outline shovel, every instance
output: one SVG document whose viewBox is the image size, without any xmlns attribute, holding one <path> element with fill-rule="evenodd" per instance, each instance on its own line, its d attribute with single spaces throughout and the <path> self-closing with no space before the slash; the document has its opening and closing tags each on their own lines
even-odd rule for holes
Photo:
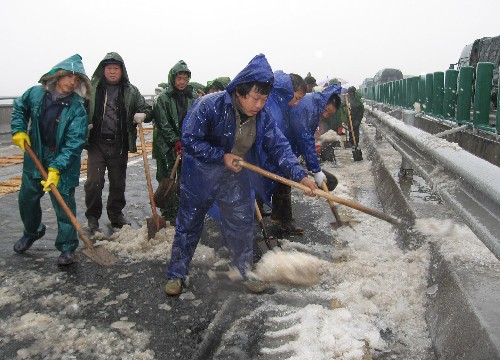
<svg viewBox="0 0 500 360">
<path fill-rule="evenodd" d="M 335 218 L 336 221 L 331 223 L 331 225 L 334 229 L 338 229 L 340 227 L 344 226 L 348 226 L 352 228 L 352 225 L 348 222 L 350 221 L 342 221 L 338 213 L 334 203 L 332 200 L 328 199 L 327 201 Z M 329 193 L 329 190 L 326 182 L 324 180 L 322 183 L 322 188 L 324 192 Z"/>
<path fill-rule="evenodd" d="M 403 225 L 401 221 L 387 214 L 366 207 L 358 203 L 333 195 L 319 189 L 315 189 L 313 193 L 316 195 L 335 202 L 342 204 L 380 219 L 388 222 L 399 227 Z M 233 166 L 239 166 L 246 168 L 270 179 L 304 191 L 310 191 L 310 188 L 297 182 L 293 181 L 270 172 L 242 160 L 233 160 Z"/>
<path fill-rule="evenodd" d="M 78 222 L 75 216 L 65 202 L 58 190 L 54 184 L 50 184 L 50 188 L 52 193 L 68 217 L 75 228 L 80 238 L 86 246 L 80 250 L 83 254 L 93 261 L 104 266 L 112 265 L 117 262 L 116 256 L 100 246 L 95 246 L 82 228 Z M 41 174 L 44 180 L 47 180 L 47 173 L 40 161 L 27 142 L 25 142 L 25 149 Z"/>
<path fill-rule="evenodd" d="M 258 221 L 261 228 L 262 232 L 263 239 L 257 241 L 257 244 L 261 252 L 264 253 L 276 247 L 281 247 L 280 243 L 279 243 L 278 239 L 277 239 L 273 237 L 269 237 L 260 211 L 256 200 L 255 203 L 255 209 Z"/>
<path fill-rule="evenodd" d="M 354 161 L 359 161 L 363 160 L 362 153 L 361 149 L 359 149 L 353 127 L 351 115 L 349 102 L 348 99 L 348 94 L 343 94 L 345 97 L 346 106 L 350 125 L 350 130 L 351 132 L 354 145 L 354 148 L 352 152 Z"/>
<path fill-rule="evenodd" d="M 152 218 L 146 218 L 146 221 L 148 233 L 148 239 L 154 238 L 157 232 L 161 229 L 166 227 L 166 222 L 164 217 L 157 214 L 155 201 L 152 188 L 152 184 L 151 179 L 148 162 L 144 136 L 143 130 L 142 123 L 139 123 L 138 126 L 141 143 L 144 165 L 145 171 L 149 194 L 152 211 Z"/>
<path fill-rule="evenodd" d="M 337 177 L 328 171 L 322 168 L 321 171 L 325 174 L 326 178 L 326 184 L 328 188 L 330 191 L 334 190 L 337 186 L 338 185 L 338 181 Z M 308 175 L 313 176 L 313 173 L 309 171 L 308 170 Z"/>
<path fill-rule="evenodd" d="M 168 178 L 163 178 L 160 183 L 155 193 L 154 194 L 154 198 L 156 202 L 156 206 L 160 208 L 165 208 L 167 204 L 167 201 L 171 194 L 177 187 L 175 179 L 176 173 L 181 160 L 181 155 L 178 154 L 175 161 L 174 165 Z"/>
</svg>

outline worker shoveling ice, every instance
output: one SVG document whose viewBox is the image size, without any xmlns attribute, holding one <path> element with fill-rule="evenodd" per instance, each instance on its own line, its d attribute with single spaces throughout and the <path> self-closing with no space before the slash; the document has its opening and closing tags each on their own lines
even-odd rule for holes
<svg viewBox="0 0 500 360">
<path fill-rule="evenodd" d="M 305 286 L 319 283 L 319 268 L 323 261 L 309 254 L 293 251 L 274 250 L 266 252 L 259 262 L 256 264 L 255 273 L 261 280 L 266 282 Z"/>
</svg>

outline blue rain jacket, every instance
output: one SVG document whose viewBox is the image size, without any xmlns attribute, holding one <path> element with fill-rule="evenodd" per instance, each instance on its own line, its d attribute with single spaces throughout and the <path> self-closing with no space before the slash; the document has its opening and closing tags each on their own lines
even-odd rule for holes
<svg viewBox="0 0 500 360">
<path fill-rule="evenodd" d="M 234 79 L 224 91 L 207 95 L 196 100 L 183 121 L 182 141 L 183 155 L 181 178 L 180 204 L 177 219 L 177 226 L 167 278 L 185 278 L 188 268 L 201 234 L 205 215 L 216 201 L 221 213 L 221 222 L 222 244 L 227 246 L 232 261 L 245 279 L 246 268 L 253 263 L 253 237 L 254 225 L 252 188 L 260 187 L 259 177 L 244 169 L 237 174 L 226 168 L 223 159 L 225 154 L 231 152 L 233 146 L 236 121 L 234 108 L 232 102 L 232 95 L 237 84 L 256 81 L 273 83 L 273 73 L 264 55 L 260 54 L 253 58 L 250 62 Z M 307 175 L 294 155 L 288 142 L 265 109 L 256 115 L 256 141 L 247 155 L 247 161 L 260 166 L 263 152 L 290 178 L 298 182 Z"/>
<path fill-rule="evenodd" d="M 291 108 L 288 104 L 293 98 L 294 94 L 292 82 L 289 74 L 287 74 L 280 70 L 274 71 L 274 80 L 273 89 L 269 96 L 265 106 L 265 108 L 280 130 L 284 128 L 284 124 L 288 123 L 289 113 Z M 270 198 L 276 187 L 277 183 L 269 179 L 263 179 L 263 186 L 259 193 L 264 202 L 271 206 Z M 267 159 L 267 157 L 264 153 L 263 158 L 264 163 L 262 167 L 267 170 L 281 176 L 286 176 L 275 163 Z"/>
<path fill-rule="evenodd" d="M 281 129 L 286 137 L 290 142 L 293 152 L 299 157 L 301 154 L 306 163 L 308 169 L 314 173 L 321 171 L 321 168 L 315 148 L 315 139 L 314 135 L 325 107 L 329 98 L 334 94 L 340 94 L 342 88 L 337 85 L 331 85 L 320 92 L 308 93 L 295 107 L 291 108 L 289 119 L 283 123 L 283 127 Z"/>
</svg>

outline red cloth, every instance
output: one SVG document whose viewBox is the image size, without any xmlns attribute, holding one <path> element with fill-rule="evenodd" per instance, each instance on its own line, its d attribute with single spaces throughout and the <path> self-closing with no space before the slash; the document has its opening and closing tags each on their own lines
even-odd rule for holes
<svg viewBox="0 0 500 360">
<path fill-rule="evenodd" d="M 174 144 L 174 149 L 175 149 L 178 155 L 182 155 L 182 148 L 181 143 L 182 142 L 178 141 Z"/>
</svg>

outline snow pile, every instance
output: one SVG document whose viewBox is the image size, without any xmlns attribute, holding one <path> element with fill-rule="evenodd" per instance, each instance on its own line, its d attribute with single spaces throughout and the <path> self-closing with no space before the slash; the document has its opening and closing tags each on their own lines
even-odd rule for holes
<svg viewBox="0 0 500 360">
<path fill-rule="evenodd" d="M 448 261 L 459 260 L 465 262 L 474 263 L 486 266 L 499 266 L 498 260 L 494 255 L 468 227 L 457 223 L 450 219 L 440 220 L 432 218 L 426 219 L 417 219 L 414 228 L 424 235 L 428 236 L 430 240 L 438 244 L 440 248 L 440 252 Z"/>
<path fill-rule="evenodd" d="M 289 313 L 272 318 L 273 327 L 279 328 L 269 330 L 266 335 L 280 340 L 264 348 L 262 352 L 268 354 L 283 354 L 288 359 L 362 359 L 367 352 L 376 356 L 390 350 L 392 358 L 417 359 L 426 358 L 432 346 L 425 319 L 427 281 L 426 277 L 430 261 L 429 245 L 425 244 L 416 250 L 406 251 L 398 247 L 392 226 L 386 222 L 345 206 L 337 205 L 341 218 L 352 220 L 353 229 L 344 226 L 334 231 L 328 224 L 334 219 L 324 199 L 313 199 L 299 195 L 294 200 L 316 202 L 311 218 L 318 230 L 332 232 L 332 244 L 344 244 L 341 248 L 320 244 L 302 244 L 283 241 L 284 248 L 300 248 L 302 252 L 314 253 L 322 260 L 319 267 L 320 283 L 306 289 L 310 305 L 294 311 L 288 307 L 280 313 Z M 352 154 L 346 151 L 339 151 L 337 162 L 350 164 L 340 170 L 327 165 L 325 169 L 331 168 L 339 180 L 339 185 L 333 193 L 372 208 L 379 206 L 373 190 L 374 186 L 368 162 L 352 163 Z M 302 297 L 306 296 L 301 289 L 279 289 L 282 293 L 293 292 Z"/>
<path fill-rule="evenodd" d="M 277 339 L 293 338 L 293 340 L 283 341 L 283 345 L 273 348 L 263 348 L 262 353 L 270 355 L 294 352 L 295 356 L 287 357 L 287 359 L 345 359 L 360 360 L 368 353 L 367 342 L 373 348 L 381 349 L 385 348 L 385 343 L 381 338 L 376 327 L 367 323 L 367 327 L 358 327 L 359 322 L 366 322 L 366 320 L 345 308 L 339 308 L 332 310 L 328 310 L 319 305 L 312 304 L 284 316 L 269 318 L 270 323 L 276 327 L 285 327 L 278 330 L 266 332 L 264 336 Z M 289 323 L 291 326 L 286 327 Z"/>
<path fill-rule="evenodd" d="M 266 252 L 256 266 L 255 273 L 261 280 L 272 283 L 290 284 L 304 286 L 311 285 L 319 283 L 319 267 L 322 261 L 311 255 L 295 251 L 295 252 L 277 250 Z"/>
<path fill-rule="evenodd" d="M 4 277 L 2 285 L 2 302 L 0 306 L 10 305 L 12 314 L 0 320 L 0 332 L 2 340 L 2 347 L 7 348 L 11 340 L 25 345 L 17 351 L 17 359 L 27 359 L 42 358 L 46 359 L 95 358 L 106 358 L 115 359 L 122 358 L 122 354 L 127 354 L 128 358 L 147 360 L 156 358 L 154 352 L 148 349 L 150 333 L 143 330 L 134 330 L 126 317 L 121 318 L 119 322 L 112 323 L 102 326 L 95 326 L 86 320 L 78 318 L 89 306 L 102 312 L 109 305 L 100 303 L 109 295 L 109 289 L 102 289 L 94 288 L 90 285 L 76 287 L 72 284 L 67 274 L 62 273 L 43 275 L 34 269 L 29 271 L 16 272 L 16 276 Z M 93 302 L 83 301 L 71 294 L 84 292 L 91 293 Z M 37 310 L 23 312 L 19 309 L 26 303 L 32 303 L 35 300 Z M 47 294 L 33 299 L 33 295 L 55 288 L 58 289 Z M 120 294 L 116 299 L 123 299 L 126 295 Z"/>
<path fill-rule="evenodd" d="M 332 130 L 328 130 L 327 132 L 323 133 L 320 137 L 320 141 L 321 145 L 322 145 L 337 141 L 341 141 L 342 140 L 341 136 L 338 135 L 336 131 Z"/>
<path fill-rule="evenodd" d="M 161 229 L 156 233 L 154 238 L 150 239 L 148 237 L 147 224 L 138 229 L 134 229 L 127 225 L 111 235 L 109 239 L 103 239 L 96 242 L 96 245 L 101 244 L 107 249 L 116 254 L 121 258 L 126 259 L 131 262 L 138 262 L 146 260 L 168 260 L 171 252 L 175 232 L 175 228 L 171 226 Z M 214 249 L 198 243 L 193 259 L 193 263 L 206 263 L 210 264 L 216 261 L 216 255 Z"/>
</svg>

